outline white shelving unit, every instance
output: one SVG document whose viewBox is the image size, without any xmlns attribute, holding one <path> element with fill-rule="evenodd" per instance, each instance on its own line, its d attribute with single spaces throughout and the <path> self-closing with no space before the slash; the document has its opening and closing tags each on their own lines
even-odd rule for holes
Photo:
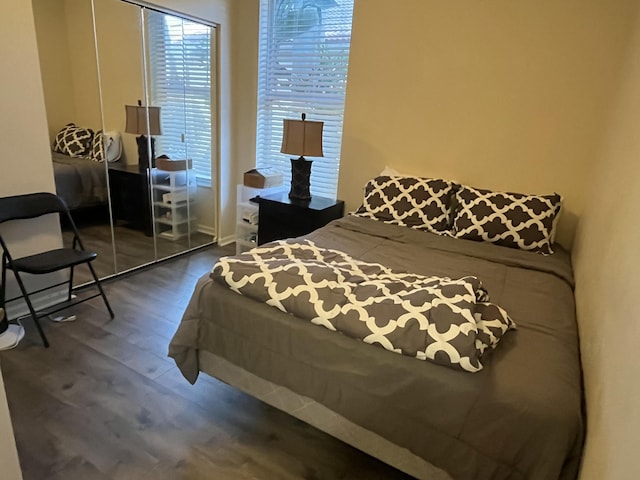
<svg viewBox="0 0 640 480">
<path fill-rule="evenodd" d="M 259 208 L 257 203 L 250 200 L 256 197 L 267 195 L 284 190 L 284 185 L 262 189 L 250 187 L 240 184 L 237 187 L 236 231 L 236 254 L 239 254 L 258 245 L 258 218 Z"/>
<path fill-rule="evenodd" d="M 155 228 L 159 236 L 171 240 L 176 240 L 196 230 L 197 224 L 195 214 L 195 206 L 197 189 L 195 175 L 189 170 L 173 171 L 166 171 L 155 168 L 152 171 L 152 198 L 154 210 Z"/>
</svg>

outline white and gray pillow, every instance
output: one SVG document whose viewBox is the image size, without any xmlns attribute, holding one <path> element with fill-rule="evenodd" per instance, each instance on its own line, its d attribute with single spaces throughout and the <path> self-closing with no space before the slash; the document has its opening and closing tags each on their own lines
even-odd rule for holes
<svg viewBox="0 0 640 480">
<path fill-rule="evenodd" d="M 517 193 L 497 192 L 462 186 L 454 193 L 457 205 L 452 227 L 451 235 L 457 238 L 489 242 L 504 246 L 548 254 L 553 253 L 552 242 L 556 220 L 561 209 L 562 199 L 559 194 L 545 195 L 529 195 Z"/>
<path fill-rule="evenodd" d="M 448 230 L 451 213 L 452 199 L 456 185 L 452 182 L 446 180 L 404 176 L 379 176 L 369 181 L 366 186 L 363 204 L 353 215 L 370 218 L 386 223 L 399 225 L 440 234 L 444 233 Z"/>
<path fill-rule="evenodd" d="M 104 135 L 101 129 L 94 134 L 92 141 L 90 157 L 93 161 L 98 162 L 105 162 L 105 154 Z"/>
<path fill-rule="evenodd" d="M 85 157 L 91 155 L 93 135 L 93 130 L 78 127 L 73 123 L 69 123 L 56 134 L 53 145 L 53 151 L 58 152 L 73 157 Z"/>
</svg>

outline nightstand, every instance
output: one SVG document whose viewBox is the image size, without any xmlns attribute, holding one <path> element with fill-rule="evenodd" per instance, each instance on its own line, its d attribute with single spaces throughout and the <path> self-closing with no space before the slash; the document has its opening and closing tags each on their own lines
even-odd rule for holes
<svg viewBox="0 0 640 480">
<path fill-rule="evenodd" d="M 120 220 L 126 223 L 129 227 L 145 231 L 145 235 L 152 235 L 153 231 L 150 203 L 149 184 L 146 171 L 141 173 L 137 165 L 120 165 L 112 162 L 108 167 L 111 204 L 114 222 Z"/>
<path fill-rule="evenodd" d="M 302 236 L 325 225 L 331 221 L 342 217 L 344 213 L 344 201 L 317 196 L 313 196 L 311 200 L 300 201 L 288 198 L 288 191 L 279 193 L 267 195 L 256 199 L 259 205 L 258 244 L 260 245 L 274 240 Z"/>
</svg>

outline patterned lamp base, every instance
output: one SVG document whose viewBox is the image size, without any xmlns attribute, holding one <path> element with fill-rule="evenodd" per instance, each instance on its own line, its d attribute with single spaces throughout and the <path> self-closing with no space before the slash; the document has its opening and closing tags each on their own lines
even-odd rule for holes
<svg viewBox="0 0 640 480">
<path fill-rule="evenodd" d="M 304 156 L 297 159 L 291 159 L 291 189 L 288 195 L 290 199 L 307 200 L 311 200 L 310 189 L 310 177 L 312 161 L 304 159 Z"/>
<path fill-rule="evenodd" d="M 151 142 L 151 155 L 149 155 L 147 138 L 145 135 L 141 135 L 136 138 L 138 149 L 138 154 L 139 158 L 138 162 L 139 170 L 140 172 L 144 172 L 150 167 L 149 163 L 149 159 L 151 159 L 151 168 L 155 168 L 155 139 L 152 137 L 150 137 Z"/>
</svg>

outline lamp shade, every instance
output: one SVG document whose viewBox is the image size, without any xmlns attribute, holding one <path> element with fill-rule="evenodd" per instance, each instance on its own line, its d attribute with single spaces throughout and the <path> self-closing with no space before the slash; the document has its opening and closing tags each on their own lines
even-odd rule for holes
<svg viewBox="0 0 640 480">
<path fill-rule="evenodd" d="M 303 120 L 299 120 L 283 119 L 283 138 L 282 142 L 281 153 L 303 156 L 308 156 L 323 157 L 322 138 L 323 122 L 315 121 L 305 121 L 303 115 Z"/>
<path fill-rule="evenodd" d="M 125 105 L 126 121 L 125 132 L 140 135 L 161 135 L 160 120 L 160 107 Z M 147 123 L 147 111 L 148 113 L 148 126 Z"/>
</svg>

